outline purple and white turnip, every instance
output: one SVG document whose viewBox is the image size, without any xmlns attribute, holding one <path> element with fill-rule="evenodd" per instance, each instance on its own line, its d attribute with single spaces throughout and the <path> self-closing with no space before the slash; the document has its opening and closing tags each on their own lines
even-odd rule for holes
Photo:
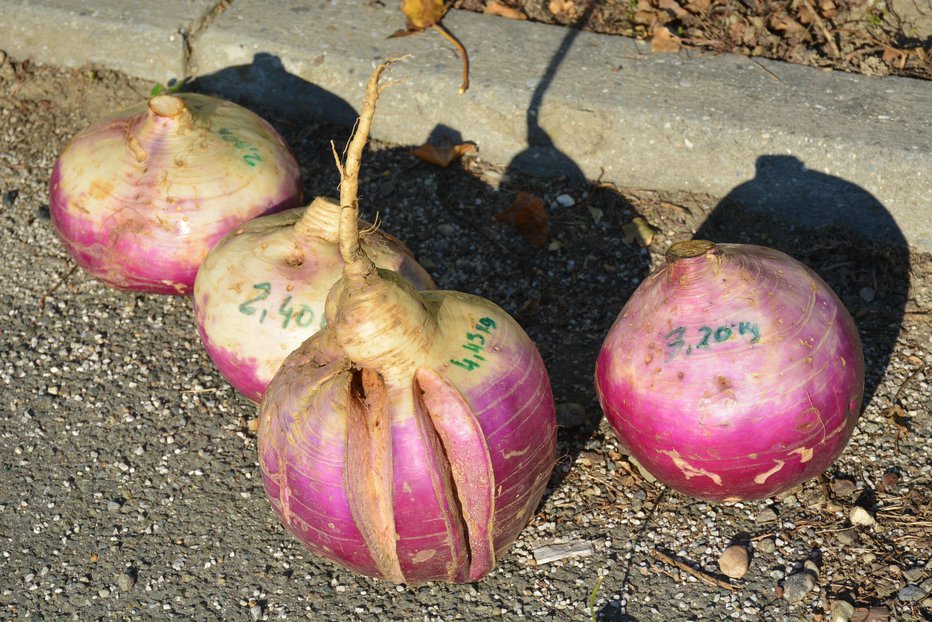
<svg viewBox="0 0 932 622">
<path fill-rule="evenodd" d="M 253 217 L 300 205 L 302 196 L 299 167 L 284 141 L 267 122 L 248 110 L 230 102 L 205 95 L 185 93 L 155 96 L 146 102 L 110 115 L 74 136 L 57 158 L 50 180 L 50 214 L 58 236 L 76 263 L 96 278 L 118 288 L 165 294 L 190 295 L 200 263 L 218 240 Z"/>
<path fill-rule="evenodd" d="M 542 496 L 555 461 L 556 420 L 549 379 L 536 347 L 516 322 L 497 305 L 476 296 L 450 291 L 418 291 L 399 273 L 376 268 L 359 239 L 357 193 L 360 162 L 380 89 L 378 79 L 388 64 L 382 64 L 371 76 L 360 121 L 340 167 L 340 250 L 344 261 L 342 278 L 333 287 L 326 302 L 326 325 L 287 358 L 265 392 L 259 416 L 259 461 L 265 488 L 283 525 L 313 552 L 354 571 L 400 583 L 475 581 L 488 573 L 528 522 Z"/>
<path fill-rule="evenodd" d="M 250 400 L 257 402 L 285 358 L 304 341 L 325 325 L 324 303 L 331 287 L 342 275 L 343 262 L 339 247 L 340 205 L 332 199 L 318 197 L 309 206 L 253 219 L 218 242 L 200 267 L 194 287 L 195 315 L 200 336 L 215 366 L 232 385 Z M 417 289 L 431 289 L 435 287 L 431 278 L 400 240 L 376 229 L 367 231 L 360 241 L 367 254 L 378 267 L 393 270 L 410 280 Z"/>
<path fill-rule="evenodd" d="M 690 496 L 719 501 L 767 498 L 822 473 L 842 452 L 858 420 L 864 385 L 864 363 L 859 337 L 852 319 L 837 296 L 811 269 L 779 251 L 758 246 L 691 241 L 671 245 L 664 263 L 639 286 L 617 318 L 603 344 L 596 367 L 596 387 L 605 415 L 623 444 L 643 467 L 664 483 Z"/>
</svg>

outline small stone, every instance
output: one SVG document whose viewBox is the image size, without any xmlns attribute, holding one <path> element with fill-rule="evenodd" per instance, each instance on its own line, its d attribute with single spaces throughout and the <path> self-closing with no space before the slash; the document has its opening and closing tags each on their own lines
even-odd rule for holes
<svg viewBox="0 0 932 622">
<path fill-rule="evenodd" d="M 250 613 L 251 617 L 255 620 L 260 620 L 263 615 L 263 610 L 260 605 L 256 604 L 250 608 Z"/>
<path fill-rule="evenodd" d="M 798 602 L 804 599 L 812 590 L 816 584 L 816 580 L 811 572 L 804 571 L 790 575 L 785 579 L 783 587 L 783 598 L 792 603 Z"/>
<path fill-rule="evenodd" d="M 446 236 L 451 236 L 455 234 L 457 230 L 457 228 L 454 224 L 444 223 L 437 226 L 437 231 Z"/>
<path fill-rule="evenodd" d="M 882 477 L 882 482 L 885 490 L 891 490 L 895 488 L 899 483 L 901 478 L 897 472 L 893 471 L 887 471 Z"/>
<path fill-rule="evenodd" d="M 560 206 L 565 207 L 572 207 L 575 203 L 575 199 L 568 194 L 562 194 L 556 197 L 556 201 Z"/>
<path fill-rule="evenodd" d="M 871 526 L 876 524 L 876 519 L 864 508 L 860 506 L 853 506 L 849 512 L 849 519 L 852 525 L 859 526 Z"/>
<path fill-rule="evenodd" d="M 863 562 L 868 564 L 872 562 L 876 559 L 876 555 L 874 553 L 866 552 L 862 557 Z"/>
<path fill-rule="evenodd" d="M 852 528 L 847 528 L 849 529 L 844 529 L 836 533 L 835 536 L 840 543 L 844 545 L 851 545 L 857 543 L 857 532 Z"/>
<path fill-rule="evenodd" d="M 726 548 L 721 555 L 718 561 L 719 567 L 722 573 L 731 578 L 740 579 L 746 574 L 749 564 L 749 557 L 747 549 L 744 546 L 736 544 Z"/>
<path fill-rule="evenodd" d="M 128 572 L 124 572 L 119 575 L 116 579 L 117 586 L 120 590 L 125 592 L 131 590 L 134 586 L 136 582 L 136 579 L 134 575 Z"/>
<path fill-rule="evenodd" d="M 854 606 L 849 602 L 841 600 L 835 600 L 831 607 L 831 622 L 849 622 L 855 611 Z"/>
<path fill-rule="evenodd" d="M 918 586 L 913 584 L 908 584 L 899 591 L 897 595 L 898 600 L 905 602 L 918 602 L 925 598 L 926 594 L 925 590 Z"/>
<path fill-rule="evenodd" d="M 766 538 L 758 542 L 757 546 L 757 550 L 763 553 L 768 554 L 775 552 L 776 546 L 774 540 L 771 538 Z"/>
<path fill-rule="evenodd" d="M 110 590 L 106 588 L 101 588 L 98 592 L 98 596 L 101 598 L 107 598 L 110 594 Z"/>
<path fill-rule="evenodd" d="M 850 496 L 856 492 L 856 486 L 853 481 L 846 479 L 837 479 L 832 481 L 831 488 L 835 495 L 842 498 Z"/>
<path fill-rule="evenodd" d="M 107 502 L 107 509 L 111 512 L 115 512 L 119 511 L 123 504 L 116 500 L 111 500 Z"/>
<path fill-rule="evenodd" d="M 804 563 L 804 569 L 810 571 L 817 579 L 820 572 L 818 565 L 812 560 L 806 560 Z"/>
<path fill-rule="evenodd" d="M 19 195 L 19 190 L 9 190 L 11 191 L 4 192 L 2 198 L 2 202 L 4 207 L 9 208 L 13 206 L 15 202 Z"/>
<path fill-rule="evenodd" d="M 772 508 L 769 507 L 764 509 L 757 514 L 756 521 L 759 523 L 764 523 L 776 521 L 778 517 L 776 513 Z"/>
<path fill-rule="evenodd" d="M 868 287 L 864 287 L 859 291 L 859 295 L 861 299 L 868 303 L 872 302 L 875 298 L 875 289 Z"/>
</svg>

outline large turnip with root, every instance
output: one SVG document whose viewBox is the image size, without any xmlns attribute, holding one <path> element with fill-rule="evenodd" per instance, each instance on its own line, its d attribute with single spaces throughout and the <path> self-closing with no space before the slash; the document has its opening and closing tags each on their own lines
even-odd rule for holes
<svg viewBox="0 0 932 622">
<path fill-rule="evenodd" d="M 292 353 L 269 385 L 260 408 L 259 457 L 265 488 L 283 524 L 313 552 L 355 571 L 402 584 L 429 581 L 471 582 L 487 574 L 527 523 L 542 496 L 555 460 L 556 421 L 548 375 L 533 343 L 515 321 L 497 305 L 473 295 L 441 291 L 418 292 L 398 273 L 377 269 L 359 242 L 357 192 L 360 160 L 380 90 L 378 79 L 388 64 L 382 64 L 371 75 L 361 119 L 342 163 L 340 249 L 344 260 L 343 277 L 331 290 L 326 307 L 327 325 Z"/>
</svg>

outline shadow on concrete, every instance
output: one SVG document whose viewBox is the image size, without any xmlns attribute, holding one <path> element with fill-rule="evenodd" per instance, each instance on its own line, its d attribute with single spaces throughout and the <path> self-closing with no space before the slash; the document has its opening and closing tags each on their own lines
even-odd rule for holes
<svg viewBox="0 0 932 622">
<path fill-rule="evenodd" d="M 358 115 L 357 111 L 342 98 L 318 86 L 288 72 L 279 57 L 268 53 L 256 53 L 251 64 L 234 66 L 194 79 L 187 86 L 187 90 L 220 96 L 254 108 L 263 109 L 268 108 L 270 99 L 278 102 L 278 107 L 289 111 L 289 116 L 296 118 L 314 118 L 344 126 L 353 126 Z"/>
<path fill-rule="evenodd" d="M 909 264 L 907 243 L 888 210 L 871 194 L 856 184 L 838 177 L 807 169 L 802 161 L 792 156 L 767 155 L 757 158 L 755 178 L 736 187 L 722 199 L 694 236 L 718 242 L 739 242 L 768 246 L 787 253 L 815 270 L 841 298 L 858 326 L 866 358 L 865 404 L 873 397 L 893 352 L 906 307 L 909 284 Z"/>
</svg>

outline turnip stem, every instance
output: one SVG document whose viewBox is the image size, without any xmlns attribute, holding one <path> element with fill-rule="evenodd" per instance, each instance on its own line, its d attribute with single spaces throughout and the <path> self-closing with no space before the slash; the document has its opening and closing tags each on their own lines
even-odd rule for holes
<svg viewBox="0 0 932 622">
<path fill-rule="evenodd" d="M 377 272 L 375 266 L 361 247 L 358 226 L 358 197 L 359 173 L 362 157 L 368 138 L 378 98 L 384 88 L 379 86 L 379 80 L 382 74 L 395 60 L 388 60 L 383 62 L 373 71 L 368 82 L 362 111 L 345 152 L 345 159 L 342 163 L 334 148 L 334 154 L 341 177 L 340 190 L 340 249 L 344 262 L 344 276 L 348 278 L 364 278 Z"/>
</svg>

